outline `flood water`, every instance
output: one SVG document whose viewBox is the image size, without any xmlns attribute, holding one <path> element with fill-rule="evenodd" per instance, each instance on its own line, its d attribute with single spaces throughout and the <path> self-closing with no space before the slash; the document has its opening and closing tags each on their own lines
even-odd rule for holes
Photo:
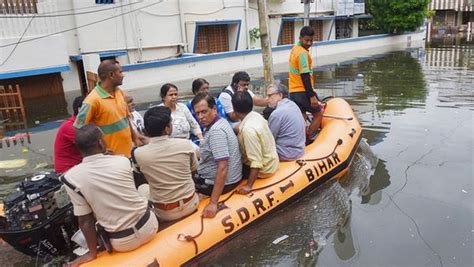
<svg viewBox="0 0 474 267">
<path fill-rule="evenodd" d="M 320 96 L 339 96 L 349 101 L 361 123 L 366 142 L 361 145 L 349 172 L 342 180 L 329 182 L 288 207 L 273 214 L 257 225 L 205 256 L 201 261 L 201 265 L 295 266 L 473 266 L 474 204 L 473 200 L 474 160 L 473 150 L 474 72 L 474 43 L 458 38 L 434 39 L 424 47 L 388 53 L 367 59 L 357 59 L 332 66 L 319 66 L 316 73 L 316 87 Z M 60 123 L 49 123 L 33 133 L 30 144 L 2 147 L 0 161 L 24 159 L 21 163 L 10 161 L 10 168 L 0 168 L 0 199 L 14 189 L 14 184 L 28 174 L 51 166 L 55 128 Z M 25 257 L 0 242 L 0 263 L 15 265 L 34 264 L 35 259 Z M 285 235 L 289 237 L 276 245 L 271 242 Z M 286 77 L 284 72 L 277 77 Z"/>
</svg>

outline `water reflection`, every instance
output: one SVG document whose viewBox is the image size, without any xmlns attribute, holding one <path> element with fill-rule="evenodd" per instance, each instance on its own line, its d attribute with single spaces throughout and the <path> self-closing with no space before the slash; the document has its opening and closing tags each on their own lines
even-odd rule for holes
<svg viewBox="0 0 474 267">
<path fill-rule="evenodd" d="M 353 164 L 345 178 L 339 182 L 332 180 L 323 185 L 300 200 L 270 217 L 265 219 L 265 222 L 250 229 L 229 243 L 219 248 L 210 255 L 199 261 L 206 265 L 215 266 L 233 265 L 259 266 L 263 265 L 274 266 L 313 266 L 317 264 L 320 252 L 327 246 L 332 246 L 341 260 L 347 260 L 353 257 L 357 252 L 351 228 L 351 212 L 352 208 L 350 196 L 352 190 L 357 189 L 362 190 L 368 183 L 368 179 L 373 170 L 370 162 L 376 162 L 376 159 L 368 159 L 369 155 L 363 155 L 363 150 L 359 150 L 354 159 Z M 273 244 L 272 241 L 283 235 L 289 235 L 288 239 L 278 244 Z"/>
</svg>

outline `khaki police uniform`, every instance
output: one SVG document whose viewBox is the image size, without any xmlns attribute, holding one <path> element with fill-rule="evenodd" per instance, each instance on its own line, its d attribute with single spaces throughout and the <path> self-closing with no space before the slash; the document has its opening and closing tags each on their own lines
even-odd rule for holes
<svg viewBox="0 0 474 267">
<path fill-rule="evenodd" d="M 152 239 L 155 235 L 158 229 L 158 222 L 156 216 L 151 214 L 141 227 L 137 228 L 137 224 L 148 212 L 149 214 L 147 199 L 139 194 L 135 187 L 130 162 L 126 157 L 112 155 L 97 154 L 83 158 L 82 162 L 69 170 L 65 175 L 66 180 L 77 188 L 81 192 L 82 196 L 69 187 L 66 188 L 73 204 L 74 212 L 75 216 L 82 216 L 93 213 L 97 221 L 105 230 L 112 234 L 132 230 L 132 234 L 118 238 L 110 238 L 113 249 L 117 251 L 128 251 L 136 248 Z"/>
<path fill-rule="evenodd" d="M 195 192 L 194 182 L 192 178 L 192 171 L 196 171 L 198 166 L 197 158 L 193 147 L 189 140 L 170 138 L 168 136 L 152 137 L 148 145 L 137 148 L 134 152 L 135 159 L 137 163 L 137 166 L 144 175 L 149 185 L 149 197 L 151 201 L 155 203 L 155 211 L 159 218 L 164 221 L 170 221 L 179 219 L 192 213 L 196 210 L 200 200 Z"/>
</svg>

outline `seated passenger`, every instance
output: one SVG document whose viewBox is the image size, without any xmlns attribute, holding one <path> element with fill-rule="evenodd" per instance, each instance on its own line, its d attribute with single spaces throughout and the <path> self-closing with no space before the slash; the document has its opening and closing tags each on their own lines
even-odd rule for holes
<svg viewBox="0 0 474 267">
<path fill-rule="evenodd" d="M 259 113 L 252 111 L 253 107 L 252 96 L 247 92 L 236 92 L 232 98 L 232 103 L 234 111 L 237 117 L 242 121 L 240 125 L 240 131 L 238 135 L 238 140 L 240 147 L 244 169 L 249 171 L 246 185 L 238 189 L 238 193 L 243 194 L 248 194 L 251 190 L 254 183 L 257 178 L 267 178 L 277 171 L 279 164 L 277 151 L 276 150 L 275 141 L 266 121 Z M 246 175 L 245 170 L 244 178 Z"/>
<path fill-rule="evenodd" d="M 197 121 L 195 120 L 185 104 L 178 103 L 178 89 L 175 85 L 170 83 L 165 83 L 161 88 L 161 96 L 163 103 L 158 106 L 167 106 L 171 111 L 172 123 L 173 127 L 172 128 L 173 132 L 169 136 L 173 138 L 178 138 L 189 139 L 191 133 L 198 137 L 201 141 L 203 139 L 201 130 Z"/>
<path fill-rule="evenodd" d="M 73 115 L 62 123 L 57 132 L 54 145 L 54 168 L 56 173 L 64 173 L 74 166 L 78 164 L 82 161 L 82 155 L 76 147 L 74 142 L 75 136 L 75 129 L 73 125 L 76 119 L 76 117 L 83 103 L 84 97 L 80 96 L 75 98 L 73 102 Z"/>
<path fill-rule="evenodd" d="M 206 80 L 202 78 L 198 78 L 193 81 L 192 86 L 192 91 L 195 96 L 200 93 L 209 93 L 209 82 Z M 226 115 L 222 106 L 219 99 L 218 98 L 214 98 L 216 103 L 217 112 L 220 117 L 226 119 Z M 189 100 L 186 105 L 193 116 L 196 120 L 197 121 L 198 121 L 198 117 L 194 110 L 194 109 L 192 105 L 192 100 Z M 201 130 L 203 130 L 202 124 L 201 126 Z"/>
<path fill-rule="evenodd" d="M 149 144 L 135 149 L 132 153 L 136 162 L 136 168 L 143 173 L 149 185 L 149 199 L 154 203 L 155 211 L 161 221 L 171 221 L 179 219 L 192 213 L 196 210 L 199 203 L 199 198 L 195 191 L 195 186 L 192 177 L 192 173 L 196 171 L 198 166 L 198 162 L 192 144 L 187 140 L 168 137 L 174 129 L 171 123 L 171 111 L 166 107 L 160 106 L 151 108 L 145 113 L 144 118 L 145 130 L 150 140 Z"/>
<path fill-rule="evenodd" d="M 75 143 L 84 158 L 82 162 L 69 170 L 62 179 L 65 183 L 67 192 L 73 204 L 74 213 L 78 218 L 79 226 L 85 237 L 89 252 L 73 261 L 71 265 L 75 266 L 95 259 L 97 254 L 97 234 L 95 226 L 96 222 L 100 224 L 108 234 L 112 248 L 117 251 L 130 251 L 151 240 L 155 235 L 158 229 L 158 221 L 154 213 L 149 210 L 147 199 L 139 194 L 135 187 L 129 159 L 121 155 L 105 155 L 106 147 L 102 132 L 97 126 L 88 125 L 76 130 Z"/>
<path fill-rule="evenodd" d="M 233 108 L 232 103 L 232 96 L 238 91 L 244 91 L 248 92 L 251 96 L 255 105 L 263 107 L 267 105 L 267 101 L 264 97 L 257 96 L 249 89 L 250 81 L 250 77 L 248 73 L 244 71 L 239 71 L 234 74 L 230 85 L 223 89 L 218 98 L 222 104 L 222 105 L 227 117 L 227 119 L 234 129 L 240 123 L 240 119 L 236 115 Z"/>
<path fill-rule="evenodd" d="M 124 92 L 124 99 L 128 107 L 130 114 L 130 120 L 132 128 L 137 132 L 141 134 L 144 134 L 144 127 L 143 118 L 139 112 L 135 110 L 136 103 L 135 105 L 134 100 L 134 99 L 130 94 L 125 91 Z"/>
<path fill-rule="evenodd" d="M 242 177 L 242 169 L 241 156 L 237 139 L 232 129 L 227 121 L 218 115 L 214 97 L 200 92 L 192 101 L 193 106 L 199 119 L 200 125 L 206 129 L 204 132 L 204 140 L 200 145 L 201 157 L 198 172 L 200 177 L 195 180 L 198 192 L 210 196 L 210 201 L 204 209 L 202 216 L 207 218 L 211 218 L 215 216 L 217 212 L 217 205 L 220 195 L 228 192 L 235 188 Z"/>
<path fill-rule="evenodd" d="M 268 121 L 269 127 L 275 139 L 277 150 L 280 160 L 288 161 L 295 160 L 303 156 L 304 152 L 306 136 L 305 133 L 305 123 L 298 106 L 292 101 L 288 99 L 288 89 L 284 86 L 280 84 L 272 84 L 267 89 L 267 96 L 270 108 L 276 108 L 269 117 Z"/>
</svg>

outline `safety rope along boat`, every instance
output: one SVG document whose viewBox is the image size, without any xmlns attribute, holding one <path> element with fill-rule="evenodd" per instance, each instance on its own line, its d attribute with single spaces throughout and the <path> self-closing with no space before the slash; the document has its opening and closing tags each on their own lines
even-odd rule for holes
<svg viewBox="0 0 474 267">
<path fill-rule="evenodd" d="M 258 222 L 264 222 L 263 218 L 309 192 L 329 179 L 337 179 L 341 177 L 347 172 L 358 146 L 361 136 L 361 127 L 350 106 L 345 100 L 338 98 L 329 99 L 325 110 L 320 133 L 314 143 L 306 147 L 304 156 L 300 160 L 289 162 L 281 162 L 279 169 L 272 177 L 265 179 L 257 179 L 251 192 L 247 195 L 239 195 L 233 191 L 221 196 L 218 206 L 219 210 L 215 218 L 210 219 L 202 218 L 200 214 L 210 199 L 204 199 L 200 204 L 197 212 L 158 232 L 150 242 L 133 251 L 120 253 L 116 252 L 109 254 L 102 252 L 95 260 L 83 266 L 171 266 L 188 265 L 196 262 L 203 256 L 214 248 L 224 243 Z"/>
</svg>

